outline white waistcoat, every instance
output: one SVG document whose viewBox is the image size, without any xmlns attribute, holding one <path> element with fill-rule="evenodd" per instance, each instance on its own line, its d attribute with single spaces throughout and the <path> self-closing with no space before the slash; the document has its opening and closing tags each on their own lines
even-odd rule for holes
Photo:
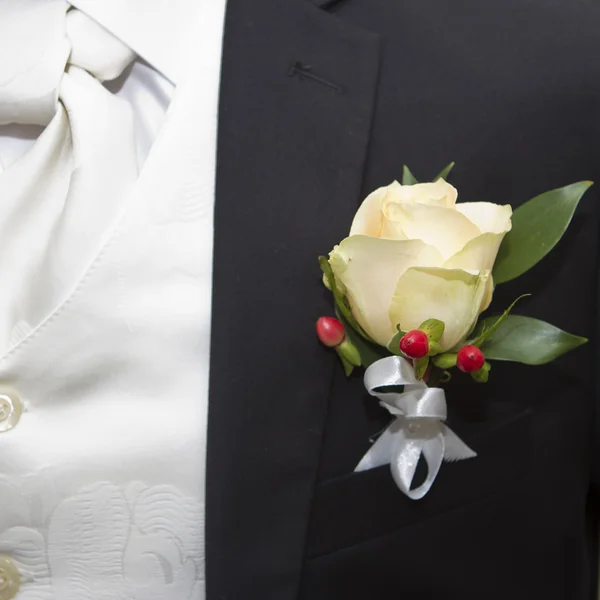
<svg viewBox="0 0 600 600">
<path fill-rule="evenodd" d="M 195 600 L 204 599 L 204 475 L 210 332 L 215 154 L 219 73 L 224 1 L 212 2 L 200 16 L 201 35 L 192 36 L 189 66 L 176 91 L 164 123 L 136 179 L 118 199 L 106 198 L 109 208 L 103 212 L 81 257 L 77 243 L 60 249 L 74 264 L 63 283 L 40 273 L 39 289 L 28 287 L 25 303 L 37 298 L 38 320 L 16 320 L 0 367 L 0 419 L 0 554 L 17 570 L 21 585 L 17 600 Z M 89 232 L 81 230 L 74 240 L 85 239 Z M 56 289 L 47 290 L 48 281 L 55 281 Z M 33 248 L 37 241 L 32 229 L 30 242 Z M 10 261 L 0 261 L 6 270 Z"/>
</svg>

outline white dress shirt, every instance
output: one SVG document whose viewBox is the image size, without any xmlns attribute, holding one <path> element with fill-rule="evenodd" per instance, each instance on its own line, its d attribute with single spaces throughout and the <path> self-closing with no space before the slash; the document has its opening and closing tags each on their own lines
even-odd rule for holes
<svg viewBox="0 0 600 600">
<path fill-rule="evenodd" d="M 204 478 L 211 307 L 215 157 L 220 60 L 225 0 L 78 0 L 71 11 L 63 0 L 4 0 L 0 5 L 0 51 L 11 45 L 0 64 L 0 216 L 0 276 L 4 290 L 0 302 L 0 600 L 199 600 L 204 598 Z M 117 79 L 101 87 L 100 79 Z"/>
</svg>

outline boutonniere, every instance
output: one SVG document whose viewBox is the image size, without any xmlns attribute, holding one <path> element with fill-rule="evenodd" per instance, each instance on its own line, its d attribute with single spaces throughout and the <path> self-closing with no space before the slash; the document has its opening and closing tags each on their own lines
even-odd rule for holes
<svg viewBox="0 0 600 600">
<path fill-rule="evenodd" d="M 491 302 L 495 286 L 521 276 L 549 253 L 565 233 L 579 201 L 592 182 L 581 182 L 536 196 L 513 212 L 511 206 L 482 202 L 457 202 L 457 190 L 445 180 L 453 165 L 449 165 L 430 183 L 418 183 L 405 166 L 402 184 L 395 182 L 368 195 L 355 215 L 348 237 L 335 246 L 328 257 L 319 257 L 324 283 L 333 294 L 336 317 L 320 317 L 316 326 L 319 340 L 337 351 L 347 376 L 357 367 L 365 367 L 364 382 L 368 391 L 395 417 L 357 466 L 356 470 L 365 470 L 389 463 L 395 483 L 411 499 L 420 499 L 429 491 L 444 460 L 451 461 L 477 457 L 475 453 L 446 424 L 446 396 L 442 387 L 456 372 L 484 384 L 490 379 L 493 360 L 514 361 L 532 365 L 545 364 L 588 341 L 543 321 L 512 313 L 519 297 L 499 316 L 482 316 Z M 414 489 L 411 485 L 419 458 L 425 459 L 429 471 L 424 482 Z"/>
</svg>

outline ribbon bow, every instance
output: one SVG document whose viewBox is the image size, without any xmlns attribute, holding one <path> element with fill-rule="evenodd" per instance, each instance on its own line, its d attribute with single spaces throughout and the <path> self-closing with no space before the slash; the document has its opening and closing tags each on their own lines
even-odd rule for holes
<svg viewBox="0 0 600 600">
<path fill-rule="evenodd" d="M 407 360 L 397 355 L 376 361 L 365 371 L 364 382 L 369 394 L 379 399 L 381 405 L 397 417 L 382 434 L 356 467 L 354 471 L 364 471 L 389 463 L 393 478 L 400 490 L 412 500 L 421 499 L 426 495 L 434 482 L 443 461 L 454 461 L 477 457 L 476 453 L 463 442 L 444 422 L 447 416 L 447 410 L 444 390 L 440 388 L 430 388 L 422 381 L 416 379 L 413 368 Z M 428 471 L 425 481 L 418 488 L 410 489 L 421 454 L 427 463 Z M 404 385 L 404 392 L 376 392 L 379 387 Z"/>
</svg>

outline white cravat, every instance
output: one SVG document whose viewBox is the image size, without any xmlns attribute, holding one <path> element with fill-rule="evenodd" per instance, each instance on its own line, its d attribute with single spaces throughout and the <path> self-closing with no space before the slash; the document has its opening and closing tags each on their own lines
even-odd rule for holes
<svg viewBox="0 0 600 600">
<path fill-rule="evenodd" d="M 37 324 L 65 297 L 89 263 L 103 235 L 137 178 L 138 170 L 133 131 L 133 114 L 130 106 L 103 88 L 99 79 L 116 77 L 134 57 L 128 49 L 81 12 L 67 11 L 68 5 L 61 0 L 11 0 L 1 20 L 5 35 L 0 37 L 12 52 L 2 52 L 3 56 L 14 56 L 15 60 L 1 62 L 0 123 L 21 123 L 47 126 L 34 146 L 22 157 L 3 172 L 0 181 L 2 208 L 0 212 L 0 274 L 5 292 L 0 295 L 0 349 L 5 350 L 20 339 L 13 329 L 20 323 Z M 94 64 L 84 59 L 101 51 L 103 46 L 107 47 L 106 60 Z M 78 50 L 77 46 L 89 43 L 96 53 Z"/>
<path fill-rule="evenodd" d="M 38 140 L 0 174 L 0 277 L 4 291 L 0 299 L 0 572 L 4 564 L 11 581 L 21 580 L 18 600 L 201 600 L 204 596 L 203 521 L 206 420 L 211 307 L 212 245 L 216 125 L 224 1 L 174 1 L 171 13 L 165 0 L 80 0 L 76 4 L 94 20 L 59 0 L 4 0 L 0 5 L 0 44 L 9 44 L 16 62 L 0 62 L 0 123 L 17 122 L 46 126 Z M 117 76 L 133 59 L 130 46 L 177 85 L 167 116 L 149 152 L 139 151 L 134 103 L 104 88 L 100 80 Z M 97 25 L 96 20 L 122 39 L 126 45 Z"/>
</svg>

